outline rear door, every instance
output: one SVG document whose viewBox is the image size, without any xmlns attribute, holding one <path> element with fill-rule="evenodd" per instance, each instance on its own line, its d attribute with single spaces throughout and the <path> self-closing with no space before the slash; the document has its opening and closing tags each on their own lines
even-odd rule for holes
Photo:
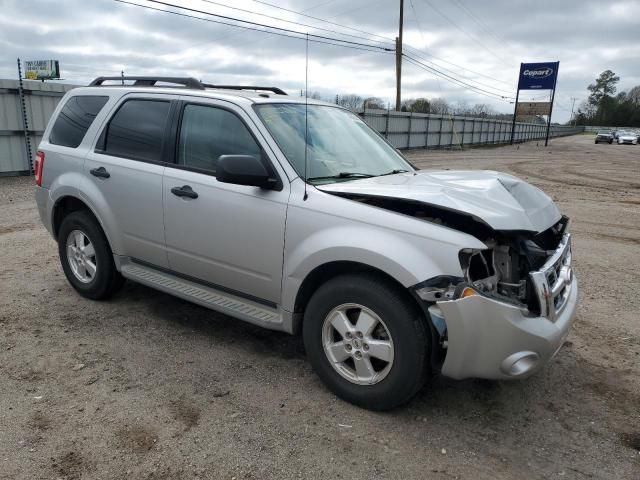
<svg viewBox="0 0 640 480">
<path fill-rule="evenodd" d="M 84 178 L 88 184 L 84 190 L 94 192 L 92 200 L 96 205 L 103 223 L 107 224 L 108 235 L 114 248 L 114 253 L 127 256 L 161 267 L 167 267 L 168 263 L 164 242 L 162 187 L 166 141 L 169 131 L 170 110 L 174 107 L 170 96 L 158 94 L 140 94 L 125 95 L 115 107 L 114 112 L 105 123 L 94 150 L 90 151 L 85 161 Z"/>
<path fill-rule="evenodd" d="M 279 165 L 269 160 L 271 154 L 264 140 L 250 128 L 252 121 L 242 109 L 228 102 L 204 99 L 195 101 L 186 99 L 180 107 L 180 120 L 177 129 L 176 164 L 166 167 L 164 178 L 165 234 L 170 269 L 239 295 L 273 304 L 279 303 L 280 299 L 285 221 L 290 183 L 284 181 L 280 191 L 217 182 L 215 176 L 217 158 L 221 155 L 238 154 L 261 156 L 269 168 L 282 179 L 287 179 Z M 172 189 L 187 187 L 197 194 L 197 198 L 176 195 Z"/>
</svg>

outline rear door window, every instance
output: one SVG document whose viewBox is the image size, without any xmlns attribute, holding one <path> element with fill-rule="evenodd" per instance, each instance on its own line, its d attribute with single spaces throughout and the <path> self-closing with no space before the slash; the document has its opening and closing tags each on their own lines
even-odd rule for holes
<svg viewBox="0 0 640 480">
<path fill-rule="evenodd" d="M 78 147 L 95 118 L 108 100 L 109 96 L 86 96 L 74 96 L 69 98 L 56 119 L 49 136 L 49 141 L 51 144 L 74 148 Z"/>
<path fill-rule="evenodd" d="M 170 106 L 170 102 L 165 100 L 134 99 L 124 102 L 109 122 L 104 140 L 103 153 L 111 155 L 145 161 L 157 162 L 161 161 L 162 149 Z"/>
</svg>

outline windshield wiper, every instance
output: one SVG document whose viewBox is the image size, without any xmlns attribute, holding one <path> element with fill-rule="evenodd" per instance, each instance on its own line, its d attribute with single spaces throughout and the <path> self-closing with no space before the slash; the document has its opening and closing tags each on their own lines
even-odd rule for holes
<svg viewBox="0 0 640 480">
<path fill-rule="evenodd" d="M 404 173 L 409 173 L 409 171 L 404 169 L 395 169 L 389 172 L 385 173 L 384 173 L 378 176 L 383 176 L 395 174 Z"/>
<path fill-rule="evenodd" d="M 307 179 L 307 181 L 320 180 L 326 179 L 345 178 L 368 178 L 376 176 L 374 175 L 365 173 L 353 172 L 341 172 L 335 175 L 322 176 L 318 177 L 311 177 Z"/>
</svg>

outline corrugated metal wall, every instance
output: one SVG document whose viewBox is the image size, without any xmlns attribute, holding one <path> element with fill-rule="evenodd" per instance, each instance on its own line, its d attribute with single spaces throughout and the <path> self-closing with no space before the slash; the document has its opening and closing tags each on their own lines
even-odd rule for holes
<svg viewBox="0 0 640 480">
<path fill-rule="evenodd" d="M 19 84 L 18 80 L 12 80 L 0 79 L 0 175 L 28 173 L 32 159 L 28 158 L 26 149 L 22 113 L 22 108 L 18 91 Z M 32 148 L 32 155 L 34 155 L 48 121 L 58 103 L 66 91 L 75 87 L 71 85 L 33 81 L 23 81 L 25 97 L 25 105 L 29 128 L 29 136 Z"/>
<path fill-rule="evenodd" d="M 367 123 L 383 135 L 397 148 L 438 148 L 457 147 L 467 145 L 501 144 L 510 142 L 511 122 L 500 120 L 432 114 L 418 114 L 381 110 L 368 110 L 360 114 Z M 20 99 L 18 92 L 19 81 L 0 79 L 0 175 L 28 173 L 32 159 L 28 159 L 23 126 Z M 75 86 L 58 83 L 45 83 L 37 81 L 24 81 L 25 101 L 33 156 L 49 119 L 59 101 L 66 91 L 71 90 Z M 515 141 L 520 142 L 544 138 L 546 126 L 537 124 L 517 123 Z M 576 134 L 583 131 L 585 127 L 552 126 L 552 137 Z"/>
<path fill-rule="evenodd" d="M 447 148 L 469 145 L 498 144 L 510 143 L 512 121 L 433 114 L 422 114 L 381 110 L 367 110 L 359 114 L 364 121 L 383 135 L 397 148 L 401 149 L 410 148 Z M 514 141 L 518 143 L 531 140 L 541 139 L 545 137 L 546 125 L 517 122 L 515 132 Z M 551 126 L 550 138 L 575 134 L 583 131 L 585 127 L 557 126 Z"/>
</svg>

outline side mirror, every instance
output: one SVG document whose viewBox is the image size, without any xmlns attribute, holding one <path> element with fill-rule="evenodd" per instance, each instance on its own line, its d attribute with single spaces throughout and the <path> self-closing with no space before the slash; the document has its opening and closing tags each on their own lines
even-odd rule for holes
<svg viewBox="0 0 640 480">
<path fill-rule="evenodd" d="M 279 180 L 271 176 L 260 158 L 252 155 L 221 155 L 218 159 L 216 167 L 216 179 L 223 183 L 261 187 L 259 188 L 279 190 L 281 186 Z"/>
</svg>

